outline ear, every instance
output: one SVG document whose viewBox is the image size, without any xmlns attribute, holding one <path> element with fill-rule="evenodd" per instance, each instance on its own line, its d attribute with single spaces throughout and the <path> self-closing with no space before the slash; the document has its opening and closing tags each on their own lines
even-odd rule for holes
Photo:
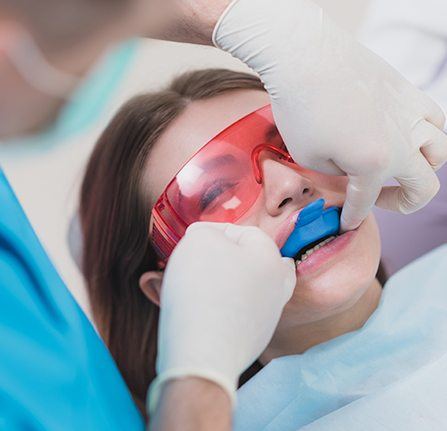
<svg viewBox="0 0 447 431">
<path fill-rule="evenodd" d="M 156 305 L 160 307 L 160 298 L 163 275 L 162 271 L 150 271 L 145 273 L 140 277 L 139 284 L 140 288 L 147 298 Z"/>
</svg>

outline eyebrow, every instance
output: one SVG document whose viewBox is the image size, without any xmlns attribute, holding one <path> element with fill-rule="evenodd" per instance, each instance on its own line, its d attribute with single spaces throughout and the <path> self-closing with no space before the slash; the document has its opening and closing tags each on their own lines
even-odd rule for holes
<svg viewBox="0 0 447 431">
<path fill-rule="evenodd" d="M 222 165 L 231 163 L 235 161 L 237 158 L 230 154 L 225 155 L 221 155 L 211 159 L 205 162 L 203 166 L 206 170 L 211 169 L 218 167 Z M 270 125 L 266 130 L 264 137 L 265 142 L 269 142 L 275 139 L 282 139 L 280 134 L 276 126 L 277 125 Z"/>
<path fill-rule="evenodd" d="M 221 155 L 211 159 L 205 162 L 203 166 L 206 170 L 212 169 L 225 164 L 229 164 L 235 161 L 237 159 L 232 155 L 229 154 L 225 155 Z"/>
</svg>

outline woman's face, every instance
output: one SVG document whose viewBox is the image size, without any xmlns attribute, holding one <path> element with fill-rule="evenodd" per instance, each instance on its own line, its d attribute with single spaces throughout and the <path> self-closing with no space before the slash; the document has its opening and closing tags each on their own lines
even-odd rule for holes
<svg viewBox="0 0 447 431">
<path fill-rule="evenodd" d="M 374 280 L 380 257 L 380 243 L 378 229 L 372 213 L 358 229 L 341 236 L 316 252 L 297 265 L 297 284 L 293 296 L 285 308 L 280 323 L 281 328 L 317 321 L 346 310 L 356 303 Z M 155 145 L 148 158 L 144 180 L 144 189 L 148 191 L 152 206 L 170 181 L 189 158 L 220 131 L 245 115 L 269 103 L 268 94 L 258 90 L 236 90 L 231 92 L 205 100 L 192 102 L 186 109 L 169 127 Z M 257 226 L 269 235 L 281 248 L 293 228 L 298 212 L 312 201 L 323 197 L 327 205 L 342 207 L 345 199 L 346 177 L 330 176 L 283 162 L 273 156 L 265 156 L 261 161 L 263 176 L 263 191 L 254 205 L 236 224 Z"/>
</svg>

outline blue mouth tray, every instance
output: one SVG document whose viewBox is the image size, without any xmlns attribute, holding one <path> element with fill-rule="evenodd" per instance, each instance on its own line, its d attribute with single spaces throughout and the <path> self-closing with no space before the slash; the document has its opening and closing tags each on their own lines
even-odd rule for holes
<svg viewBox="0 0 447 431">
<path fill-rule="evenodd" d="M 283 257 L 295 258 L 301 249 L 323 238 L 338 234 L 340 229 L 340 209 L 337 207 L 331 207 L 324 209 L 325 199 L 320 199 L 311 203 L 302 209 L 295 224 L 293 231 L 280 251 Z"/>
</svg>

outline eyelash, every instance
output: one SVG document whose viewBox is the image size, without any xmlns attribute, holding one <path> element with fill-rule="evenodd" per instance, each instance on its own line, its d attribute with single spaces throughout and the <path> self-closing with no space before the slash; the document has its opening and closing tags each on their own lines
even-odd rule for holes
<svg viewBox="0 0 447 431">
<path fill-rule="evenodd" d="M 200 199 L 200 208 L 202 212 L 209 207 L 209 205 L 213 203 L 213 201 L 227 190 L 238 184 L 236 183 L 230 183 L 226 182 L 228 183 L 223 183 L 213 184 L 213 186 L 204 193 Z"/>
</svg>

